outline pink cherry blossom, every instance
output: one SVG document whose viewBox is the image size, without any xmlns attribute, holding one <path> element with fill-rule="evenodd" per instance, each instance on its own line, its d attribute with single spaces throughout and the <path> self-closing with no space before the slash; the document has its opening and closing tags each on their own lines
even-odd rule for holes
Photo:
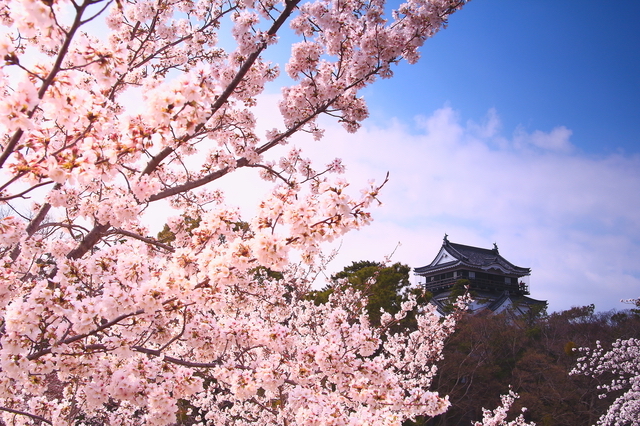
<svg viewBox="0 0 640 426">
<path fill-rule="evenodd" d="M 610 349 L 605 349 L 598 341 L 594 349 L 584 348 L 578 350 L 586 356 L 581 357 L 571 374 L 583 374 L 595 377 L 608 375 L 612 378 L 610 382 L 603 384 L 598 387 L 604 392 L 599 396 L 606 399 L 611 392 L 623 393 L 613 400 L 606 413 L 598 419 L 597 424 L 605 426 L 640 425 L 640 339 L 630 338 L 632 339 L 620 339 L 615 342 Z M 640 298 L 624 301 L 640 306 Z"/>
<path fill-rule="evenodd" d="M 418 47 L 445 25 L 447 17 L 465 4 L 467 0 L 410 0 L 388 15 L 384 1 L 122 0 L 7 0 L 0 4 L 0 133 L 0 208 L 17 212 L 0 217 L 0 415 L 6 424 L 56 424 L 168 425 L 185 415 L 198 424 L 234 424 L 399 425 L 407 419 L 440 414 L 450 405 L 447 398 L 429 390 L 445 338 L 453 331 L 456 315 L 442 319 L 429 307 L 416 317 L 416 331 L 395 333 L 392 326 L 416 306 L 407 302 L 396 316 L 383 315 L 383 326 L 374 326 L 367 320 L 363 295 L 350 289 L 334 293 L 328 303 L 316 307 L 306 296 L 324 267 L 323 244 L 368 224 L 384 182 L 371 183 L 360 192 L 338 176 L 345 168 L 339 160 L 319 168 L 297 148 L 278 156 L 276 148 L 303 131 L 322 143 L 321 114 L 336 119 L 349 131 L 356 131 L 369 112 L 360 91 L 378 78 L 391 77 L 393 63 L 418 60 Z M 240 169 L 254 170 L 270 184 L 251 218 L 227 202 L 218 184 Z M 283 68 L 294 81 L 283 89 L 279 105 L 283 125 L 259 135 L 255 104 L 269 82 L 276 80 Z M 150 233 L 149 209 L 158 206 L 167 213 L 166 228 L 161 234 Z M 270 52 L 283 38 L 293 45 L 287 64 L 270 63 Z M 282 36 L 288 25 L 296 36 Z"/>
</svg>

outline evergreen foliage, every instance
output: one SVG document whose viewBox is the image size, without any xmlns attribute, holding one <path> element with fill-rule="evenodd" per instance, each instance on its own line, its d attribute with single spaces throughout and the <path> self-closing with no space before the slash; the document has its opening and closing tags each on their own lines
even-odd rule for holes
<svg viewBox="0 0 640 426">
<path fill-rule="evenodd" d="M 354 261 L 351 265 L 347 266 L 341 271 L 331 276 L 331 283 L 319 291 L 312 292 L 310 297 L 316 304 L 327 303 L 331 294 L 338 289 L 343 290 L 347 288 L 351 288 L 363 293 L 366 298 L 366 310 L 372 325 L 379 326 L 382 313 L 385 312 L 394 315 L 400 311 L 402 303 L 407 301 L 410 295 L 416 298 L 419 306 L 427 303 L 431 295 L 418 289 L 411 289 L 410 276 L 411 268 L 407 265 L 398 262 L 390 266 L 386 266 L 382 263 L 370 261 Z M 409 315 L 402 322 L 404 328 L 409 327 L 414 315 Z"/>
</svg>

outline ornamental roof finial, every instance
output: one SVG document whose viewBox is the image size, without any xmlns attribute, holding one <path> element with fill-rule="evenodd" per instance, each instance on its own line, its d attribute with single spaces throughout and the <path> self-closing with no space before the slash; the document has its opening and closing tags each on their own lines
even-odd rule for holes
<svg viewBox="0 0 640 426">
<path fill-rule="evenodd" d="M 449 242 L 448 239 L 448 235 L 445 233 L 443 240 L 446 244 L 447 243 Z"/>
<path fill-rule="evenodd" d="M 493 251 L 496 251 L 494 252 L 499 253 L 497 244 L 494 241 L 493 246 Z"/>
</svg>

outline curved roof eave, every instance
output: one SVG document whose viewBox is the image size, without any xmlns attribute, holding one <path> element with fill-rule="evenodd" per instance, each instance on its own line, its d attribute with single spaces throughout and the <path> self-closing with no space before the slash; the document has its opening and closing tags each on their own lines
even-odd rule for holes
<svg viewBox="0 0 640 426">
<path fill-rule="evenodd" d="M 434 266 L 429 265 L 417 268 L 414 268 L 414 273 L 419 274 L 429 272 L 439 271 L 451 268 L 457 266 L 464 262 L 458 261 L 460 260 L 456 260 L 454 261 L 436 265 Z"/>
<path fill-rule="evenodd" d="M 476 265 L 460 260 L 457 261 L 449 262 L 444 264 L 440 264 L 433 266 L 429 265 L 422 267 L 414 268 L 414 273 L 420 275 L 430 273 L 440 272 L 462 266 L 472 269 L 487 271 L 491 269 L 496 269 L 501 271 L 506 274 L 512 274 L 521 276 L 530 275 L 530 269 L 526 268 L 513 269 L 513 270 L 508 269 L 498 263 L 494 263 L 487 265 Z"/>
</svg>

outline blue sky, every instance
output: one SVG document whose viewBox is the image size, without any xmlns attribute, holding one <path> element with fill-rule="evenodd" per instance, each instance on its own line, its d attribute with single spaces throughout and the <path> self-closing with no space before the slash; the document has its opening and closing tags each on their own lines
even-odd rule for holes
<svg viewBox="0 0 640 426">
<path fill-rule="evenodd" d="M 549 312 L 594 303 L 597 310 L 628 308 L 619 300 L 640 296 L 640 50 L 640 3 L 633 1 L 474 0 L 450 18 L 450 26 L 425 44 L 419 64 L 398 66 L 394 79 L 380 81 L 364 92 L 372 114 L 357 135 L 347 135 L 333 123 L 327 122 L 327 135 L 320 146 L 299 140 L 310 157 L 320 161 L 342 156 L 347 166 L 347 177 L 356 189 L 365 186 L 368 177 L 381 181 L 388 170 L 392 178 L 381 194 L 383 206 L 373 211 L 375 220 L 371 227 L 349 234 L 340 243 L 340 252 L 329 268 L 334 271 L 355 260 L 379 260 L 395 250 L 393 259 L 416 267 L 432 262 L 447 232 L 450 241 L 490 248 L 495 241 L 506 258 L 519 266 L 532 267 L 531 296 L 549 301 Z"/>
<path fill-rule="evenodd" d="M 473 0 L 450 18 L 449 28 L 439 33 L 424 46 L 422 62 L 416 66 L 403 65 L 398 69 L 394 80 L 384 81 L 371 90 L 368 97 L 373 104 L 372 117 L 379 121 L 387 115 L 386 107 L 406 117 L 434 110 L 448 102 L 465 117 L 478 117 L 492 106 L 500 112 L 504 128 L 547 129 L 562 125 L 572 129 L 576 146 L 585 152 L 595 154 L 620 151 L 638 153 L 640 133 L 640 3 L 630 0 L 613 3 L 604 1 L 532 0 Z"/>
</svg>

